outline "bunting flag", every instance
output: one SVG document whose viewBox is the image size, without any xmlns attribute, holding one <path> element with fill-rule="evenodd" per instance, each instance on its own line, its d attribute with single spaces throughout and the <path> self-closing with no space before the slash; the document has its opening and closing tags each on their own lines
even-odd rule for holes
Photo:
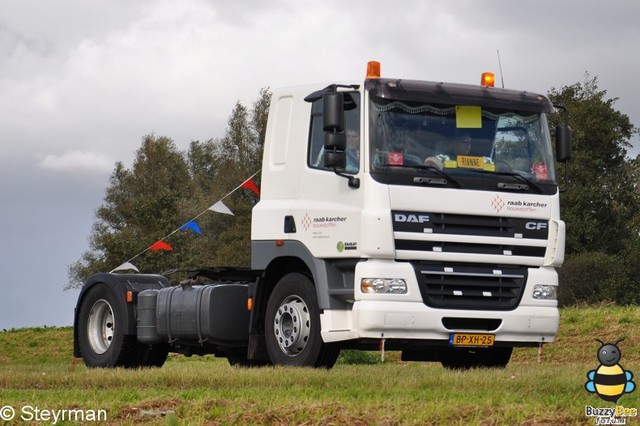
<svg viewBox="0 0 640 426">
<path fill-rule="evenodd" d="M 258 170 L 241 184 L 228 193 L 218 201 L 186 223 L 179 228 L 173 231 L 152 245 L 146 248 L 110 272 L 129 270 L 139 272 L 139 270 L 130 262 L 142 255 L 148 251 L 173 250 L 172 246 L 163 241 L 179 231 L 185 231 L 190 230 L 199 235 L 202 235 L 202 232 L 195 220 L 208 211 L 208 210 L 220 213 L 234 216 L 234 214 L 222 201 L 232 194 L 240 188 L 244 188 L 249 189 L 255 193 L 260 198 L 260 192 L 253 179 L 260 171 Z"/>
<path fill-rule="evenodd" d="M 160 240 L 149 247 L 148 249 L 152 251 L 165 250 L 173 250 L 173 247 L 161 240 Z"/>
<path fill-rule="evenodd" d="M 252 178 L 250 178 L 248 179 L 240 185 L 240 187 L 252 190 L 259 198 L 260 194 L 259 190 L 254 182 Z"/>
<path fill-rule="evenodd" d="M 234 214 L 222 201 L 218 201 L 210 207 L 207 209 L 209 210 L 220 213 L 230 215 L 234 215 Z"/>
<path fill-rule="evenodd" d="M 190 230 L 194 232 L 199 235 L 203 235 L 197 223 L 197 222 L 193 221 L 193 220 L 188 222 L 181 227 L 180 226 L 179 231 L 185 231 Z"/>
<path fill-rule="evenodd" d="M 116 271 L 121 271 L 132 270 L 139 273 L 139 272 L 138 268 L 134 266 L 134 265 L 128 262 L 125 262 L 117 267 L 111 271 L 109 272 L 112 273 Z"/>
</svg>

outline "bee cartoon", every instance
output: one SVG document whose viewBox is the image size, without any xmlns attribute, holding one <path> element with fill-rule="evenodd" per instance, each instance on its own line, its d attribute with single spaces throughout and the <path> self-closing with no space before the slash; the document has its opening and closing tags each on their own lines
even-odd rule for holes
<svg viewBox="0 0 640 426">
<path fill-rule="evenodd" d="M 618 399 L 625 393 L 632 393 L 635 389 L 635 383 L 631 380 L 633 377 L 633 373 L 629 371 L 625 371 L 619 363 L 621 356 L 621 352 L 617 345 L 624 339 L 620 339 L 614 343 L 605 343 L 598 339 L 596 339 L 601 345 L 597 352 L 597 356 L 600 363 L 598 368 L 587 373 L 588 380 L 585 384 L 585 389 L 590 393 L 595 393 L 602 399 L 606 401 L 617 403 Z"/>
</svg>

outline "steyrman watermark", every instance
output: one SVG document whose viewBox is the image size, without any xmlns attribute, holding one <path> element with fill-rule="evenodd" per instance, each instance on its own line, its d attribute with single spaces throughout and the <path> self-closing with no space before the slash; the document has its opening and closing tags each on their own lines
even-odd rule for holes
<svg viewBox="0 0 640 426">
<path fill-rule="evenodd" d="M 55 425 L 61 422 L 75 422 L 79 423 L 98 422 L 107 422 L 107 411 L 104 409 L 48 409 L 36 406 L 26 405 L 18 408 L 8 405 L 6 405 L 0 408 L 0 421 L 11 422 L 11 421 L 40 422 Z"/>
</svg>

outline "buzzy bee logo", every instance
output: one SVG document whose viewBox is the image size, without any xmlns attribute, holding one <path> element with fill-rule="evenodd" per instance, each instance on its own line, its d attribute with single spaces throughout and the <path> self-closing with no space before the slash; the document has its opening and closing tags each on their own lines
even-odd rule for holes
<svg viewBox="0 0 640 426">
<path fill-rule="evenodd" d="M 588 371 L 587 376 L 588 380 L 585 384 L 585 388 L 587 392 L 597 394 L 602 400 L 615 403 L 615 408 L 596 408 L 589 406 L 586 407 L 585 414 L 589 417 L 596 417 L 596 424 L 625 424 L 626 417 L 637 417 L 637 408 L 626 408 L 617 404 L 618 400 L 623 394 L 634 392 L 636 385 L 632 380 L 633 376 L 632 372 L 624 369 L 619 363 L 622 355 L 618 345 L 623 339 L 618 340 L 614 343 L 605 343 L 598 339 L 596 339 L 601 345 L 597 352 L 597 358 L 601 364 L 594 370 Z"/>
<path fill-rule="evenodd" d="M 631 380 L 633 377 L 633 373 L 629 371 L 625 371 L 619 363 L 621 356 L 621 352 L 617 345 L 624 339 L 620 339 L 615 344 L 605 343 L 596 338 L 601 345 L 597 354 L 600 364 L 598 368 L 587 373 L 588 380 L 585 384 L 586 390 L 591 393 L 595 393 L 602 399 L 606 401 L 617 403 L 618 399 L 625 393 L 632 393 L 635 389 L 635 383 Z"/>
</svg>

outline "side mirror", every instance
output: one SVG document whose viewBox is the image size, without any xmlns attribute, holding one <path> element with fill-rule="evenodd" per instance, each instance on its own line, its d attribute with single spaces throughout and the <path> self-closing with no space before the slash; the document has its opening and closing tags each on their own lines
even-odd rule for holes
<svg viewBox="0 0 640 426">
<path fill-rule="evenodd" d="M 568 162 L 571 158 L 571 128 L 566 125 L 560 125 L 556 127 L 556 158 L 558 162 Z"/>
<path fill-rule="evenodd" d="M 346 137 L 343 132 L 345 119 L 344 108 L 344 97 L 342 93 L 336 92 L 331 93 L 327 93 L 323 95 L 323 119 L 324 141 L 324 148 L 325 152 L 323 158 L 325 167 L 341 170 L 344 170 L 346 166 Z"/>
<path fill-rule="evenodd" d="M 344 124 L 345 120 L 344 107 L 344 95 L 340 92 L 334 92 L 330 93 L 323 94 L 323 130 L 326 132 L 331 132 L 336 133 L 343 132 L 345 126 Z"/>
<path fill-rule="evenodd" d="M 325 152 L 323 157 L 324 161 L 324 167 L 333 168 L 340 170 L 344 170 L 346 167 L 346 137 L 344 133 L 334 133 L 327 131 L 324 135 L 324 148 Z"/>
<path fill-rule="evenodd" d="M 343 93 L 339 92 L 331 92 L 323 94 L 323 119 L 324 141 L 324 166 L 333 169 L 334 173 L 340 176 L 348 179 L 349 186 L 353 188 L 358 188 L 360 183 L 359 179 L 343 173 L 346 167 L 346 136 L 344 132 L 345 128 L 345 98 Z"/>
<path fill-rule="evenodd" d="M 339 171 L 343 171 L 346 167 L 346 155 L 344 151 L 326 151 L 324 154 L 324 165 L 325 167 L 334 169 Z"/>
<path fill-rule="evenodd" d="M 346 148 L 346 135 L 343 133 L 339 133 L 325 132 L 324 137 L 324 146 L 325 150 L 333 150 L 344 151 Z"/>
</svg>

